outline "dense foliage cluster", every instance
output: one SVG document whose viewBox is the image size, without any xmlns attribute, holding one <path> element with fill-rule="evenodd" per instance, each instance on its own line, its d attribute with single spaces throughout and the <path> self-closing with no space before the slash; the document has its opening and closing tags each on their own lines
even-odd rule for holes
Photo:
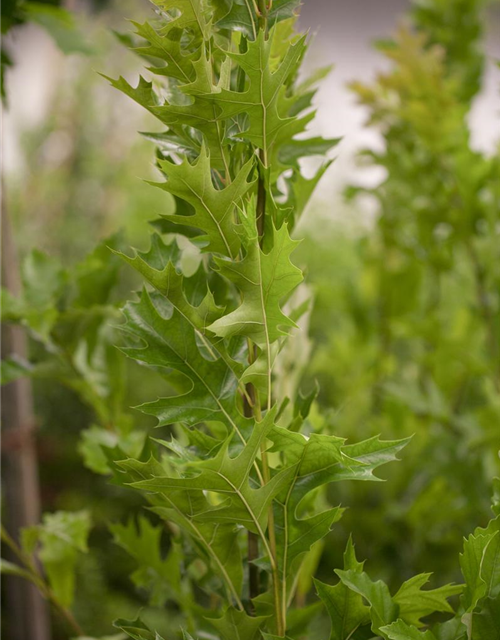
<svg viewBox="0 0 500 640">
<path fill-rule="evenodd" d="M 335 410 L 334 429 L 344 435 L 385 433 L 389 438 L 416 434 L 404 465 L 392 466 L 387 484 L 367 492 L 349 489 L 342 497 L 354 507 L 346 516 L 344 536 L 356 530 L 358 547 L 370 554 L 373 533 L 382 512 L 390 526 L 378 531 L 377 570 L 389 573 L 391 585 L 406 571 L 419 572 L 431 567 L 452 580 L 461 536 L 488 518 L 490 479 L 498 473 L 498 430 L 499 414 L 498 357 L 500 322 L 498 233 L 500 158 L 497 147 L 485 154 L 473 142 L 468 122 L 484 64 L 481 11 L 483 2 L 418 2 L 412 13 L 413 30 L 401 29 L 394 40 L 377 45 L 391 65 L 372 82 L 351 84 L 357 98 L 369 111 L 369 125 L 381 131 L 384 145 L 361 153 L 360 161 L 384 176 L 375 188 L 350 187 L 347 193 L 353 203 L 368 199 L 378 211 L 375 227 L 360 237 L 328 238 L 339 247 L 334 257 L 328 249 L 305 252 L 310 266 L 310 279 L 317 282 L 317 314 L 313 314 L 311 331 L 317 340 L 309 371 L 321 380 L 320 404 Z M 334 290 L 327 272 L 337 274 Z M 333 308 L 333 324 L 326 312 Z"/>
<path fill-rule="evenodd" d="M 94 422 L 82 435 L 79 447 L 88 468 L 109 478 L 120 495 L 133 489 L 148 513 L 109 525 L 114 541 L 131 556 L 136 566 L 131 578 L 153 607 L 170 611 L 150 619 L 116 620 L 115 627 L 133 639 L 295 640 L 325 637 L 325 613 L 331 621 L 330 640 L 492 640 L 500 626 L 500 486 L 494 484 L 493 519 L 465 539 L 459 563 L 465 584 L 424 589 L 431 575 L 423 572 L 397 585 L 371 580 L 349 539 L 335 585 L 314 579 L 326 537 L 345 512 L 337 497 L 357 497 L 352 481 L 377 481 L 376 469 L 396 459 L 420 419 L 429 429 L 428 440 L 416 444 L 430 461 L 417 479 L 415 503 L 446 503 L 448 490 L 476 499 L 488 503 L 498 410 L 498 197 L 498 160 L 471 150 L 465 117 L 483 59 L 476 49 L 480 3 L 423 3 L 415 10 L 416 33 L 402 31 L 395 42 L 382 45 L 396 67 L 371 86 L 354 86 L 387 141 L 384 152 L 364 154 L 388 172 L 384 183 L 372 191 L 381 209 L 376 232 L 362 247 L 365 273 L 373 285 L 368 300 L 352 285 L 349 314 L 355 326 L 348 337 L 363 366 L 364 398 L 339 430 L 340 419 L 321 409 L 330 394 L 302 381 L 305 366 L 323 379 L 325 365 L 339 373 L 338 338 L 333 332 L 334 359 L 327 349 L 309 365 L 296 353 L 305 347 L 298 327 L 310 313 L 310 292 L 294 259 L 294 229 L 329 161 L 309 179 L 300 172 L 303 158 L 325 155 L 338 141 L 306 136 L 317 83 L 329 71 L 324 69 L 305 79 L 300 69 L 309 40 L 294 30 L 298 0 L 155 0 L 156 19 L 135 25 L 135 35 L 119 37 L 146 61 L 151 78 L 132 86 L 123 77 L 110 83 L 149 111 L 167 129 L 143 135 L 156 144 L 156 163 L 168 213 L 155 220 L 150 250 L 127 252 L 120 237 L 112 237 L 70 271 L 38 251 L 23 263 L 24 294 L 17 299 L 4 292 L 3 319 L 26 325 L 40 349 L 34 363 L 13 358 L 2 362 L 5 383 L 25 374 L 67 385 L 94 412 Z M 57 512 L 21 534 L 19 544 L 4 530 L 1 536 L 19 562 L 2 561 L 2 571 L 32 580 L 62 614 L 77 636 L 85 636 L 71 613 L 78 553 L 86 552 L 90 522 L 87 512 Z M 144 367 L 159 393 L 137 408 L 169 433 L 155 439 L 136 427 L 126 404 L 123 354 Z M 122 260 L 140 274 L 143 290 L 123 308 L 125 322 L 117 329 L 116 289 Z M 448 30 L 465 6 L 471 14 L 465 48 L 457 47 Z M 397 439 L 387 441 L 374 434 L 360 442 L 346 442 L 345 434 L 359 432 L 360 419 Z M 434 474 L 434 463 L 467 470 L 462 479 L 454 470 L 444 487 Z M 348 398 L 356 373 L 346 365 L 346 378 L 337 383 Z M 396 484 L 395 493 L 409 481 L 407 468 Z M 458 290 L 473 299 L 454 300 Z M 434 526 L 424 519 L 414 529 Z M 473 346 L 464 352 L 465 335 Z M 482 481 L 468 482 L 476 471 Z"/>
</svg>

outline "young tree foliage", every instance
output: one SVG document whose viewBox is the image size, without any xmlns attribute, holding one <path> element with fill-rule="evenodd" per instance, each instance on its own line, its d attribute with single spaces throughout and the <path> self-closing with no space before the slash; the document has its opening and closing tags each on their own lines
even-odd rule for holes
<svg viewBox="0 0 500 640">
<path fill-rule="evenodd" d="M 115 627 L 132 639 L 302 640 L 323 637 L 311 624 L 317 614 L 331 620 L 330 640 L 491 640 L 499 637 L 500 585 L 499 484 L 495 484 L 494 519 L 465 539 L 460 565 L 465 584 L 426 589 L 430 572 L 407 579 L 398 590 L 369 576 L 349 539 L 336 585 L 314 580 L 319 601 L 305 604 L 316 567 L 333 525 L 341 519 L 345 508 L 327 500 L 344 481 L 378 481 L 377 468 L 397 459 L 408 439 L 384 440 L 377 436 L 353 444 L 334 434 L 329 415 L 310 415 L 318 389 L 302 394 L 297 387 L 297 371 L 288 371 L 292 344 L 301 349 L 299 322 L 308 308 L 301 269 L 294 261 L 296 224 L 330 162 L 326 159 L 313 177 L 305 178 L 300 169 L 303 158 L 327 155 L 338 141 L 308 136 L 316 84 L 327 69 L 305 78 L 301 66 L 309 41 L 294 29 L 298 0 L 154 0 L 155 19 L 135 24 L 135 36 L 122 38 L 145 60 L 147 78 L 130 85 L 123 77 L 110 83 L 140 104 L 162 124 L 164 130 L 143 134 L 155 144 L 159 179 L 151 184 L 165 192 L 168 211 L 155 222 L 148 251 L 126 251 L 117 237 L 108 241 L 71 272 L 40 252 L 31 253 L 23 267 L 23 294 L 17 300 L 5 294 L 4 318 L 25 325 L 44 351 L 38 362 L 3 361 L 4 381 L 26 374 L 59 382 L 74 390 L 95 415 L 95 424 L 83 433 L 80 448 L 89 469 L 110 477 L 114 488 L 132 490 L 146 503 L 147 513 L 110 526 L 114 542 L 131 556 L 137 566 L 130 579 L 160 613 L 158 625 L 140 619 L 116 619 Z M 391 174 L 378 194 L 384 207 L 378 226 L 384 248 L 399 247 L 408 227 L 415 234 L 407 255 L 425 247 L 444 218 L 462 252 L 470 240 L 478 250 L 490 236 L 477 234 L 479 218 L 494 221 L 494 197 L 470 209 L 470 219 L 447 207 L 454 197 L 462 206 L 497 171 L 496 163 L 481 162 L 469 148 L 462 105 L 450 87 L 468 84 L 467 55 L 479 64 L 471 32 L 466 54 L 452 50 L 453 79 L 444 76 L 441 54 L 420 36 L 404 32 L 388 49 L 400 71 L 381 79 L 375 90 L 359 85 L 357 91 L 385 127 L 389 146 L 384 156 L 371 156 Z M 19 545 L 2 529 L 2 538 L 17 560 L 2 563 L 2 572 L 32 580 L 78 635 L 87 638 L 70 611 L 75 595 L 77 559 L 86 550 L 90 523 L 86 512 L 58 512 L 21 533 Z M 109 322 L 116 310 L 111 297 L 120 258 L 143 278 L 143 290 L 124 306 L 118 346 L 125 356 L 158 375 L 166 391 L 137 408 L 164 428 L 160 438 L 146 437 L 123 408 L 124 380 Z M 417 207 L 419 191 L 399 149 L 423 149 L 425 160 L 455 158 L 451 170 L 446 162 L 419 167 L 433 185 L 426 197 L 440 193 L 436 180 L 446 185 L 446 193 L 426 218 L 392 219 L 408 205 L 408 191 L 402 192 L 400 184 L 412 185 L 410 204 Z M 447 247 L 435 245 L 428 269 L 435 276 L 447 270 Z M 389 263 L 380 265 L 380 293 L 398 292 Z M 396 126 L 391 103 L 384 102 L 386 84 L 401 97 Z M 462 156 L 479 169 L 463 193 L 457 188 L 467 171 Z M 440 29 L 431 6 L 422 2 L 415 15 Z M 490 365 L 496 377 L 498 368 L 492 347 Z M 180 611 L 174 623 L 167 619 L 173 610 Z"/>
<path fill-rule="evenodd" d="M 178 532 L 185 569 L 191 557 L 201 557 L 212 577 L 201 592 L 182 602 L 190 634 L 210 630 L 226 640 L 280 637 L 293 632 L 291 608 L 301 564 L 312 546 L 327 535 L 343 509 L 321 507 L 318 488 L 345 480 L 376 480 L 375 469 L 395 458 L 407 441 L 385 442 L 376 438 L 357 444 L 346 444 L 343 438 L 312 431 L 306 419 L 312 400 L 280 397 L 276 390 L 276 365 L 286 341 L 291 340 L 303 309 L 292 296 L 304 277 L 293 261 L 295 224 L 328 163 L 307 181 L 300 172 L 299 159 L 327 152 L 338 141 L 302 137 L 314 115 L 311 105 L 316 80 L 299 81 L 299 69 L 308 45 L 307 37 L 294 31 L 296 1 L 257 3 L 196 0 L 156 0 L 157 20 L 136 25 L 135 52 L 147 59 L 152 81 L 141 78 L 135 87 L 122 78 L 110 83 L 134 99 L 167 127 L 163 132 L 146 135 L 157 143 L 157 166 L 163 178 L 154 184 L 172 196 L 176 208 L 157 223 L 164 237 L 154 236 L 149 252 L 121 256 L 146 279 L 140 298 L 125 305 L 123 353 L 170 378 L 180 393 L 151 400 L 139 409 L 157 417 L 160 425 L 174 425 L 175 436 L 139 460 L 120 460 L 116 449 L 113 454 L 116 480 L 144 493 L 154 512 Z M 199 251 L 199 266 L 193 275 L 184 272 L 176 237 L 182 236 Z M 141 537 L 153 535 L 143 522 L 141 529 L 114 527 L 120 545 L 141 550 Z M 147 638 L 149 633 L 118 624 L 131 637 Z M 218 599 L 218 612 L 202 608 L 208 596 Z M 160 578 L 165 571 L 157 556 L 148 561 Z M 300 405 L 296 412 L 285 409 L 288 401 Z"/>
<path fill-rule="evenodd" d="M 500 559 L 499 548 L 500 512 L 498 500 L 498 490 L 499 482 L 497 478 L 494 483 L 496 494 L 493 500 L 493 510 L 494 516 L 484 529 L 479 527 L 468 538 L 464 539 L 463 552 L 460 556 L 460 566 L 465 585 L 449 584 L 436 589 L 423 589 L 432 574 L 424 573 L 407 580 L 393 596 L 388 587 L 382 580 L 374 582 L 363 569 L 363 563 L 357 561 L 350 539 L 344 557 L 344 569 L 335 572 L 340 579 L 337 585 L 332 586 L 316 581 L 316 588 L 328 611 L 332 622 L 331 640 L 346 640 L 350 638 L 382 638 L 389 640 L 489 640 L 499 637 L 500 593 Z M 454 610 L 447 598 L 461 594 L 458 608 L 454 616 L 430 626 L 423 619 L 436 612 L 453 614 Z"/>
</svg>

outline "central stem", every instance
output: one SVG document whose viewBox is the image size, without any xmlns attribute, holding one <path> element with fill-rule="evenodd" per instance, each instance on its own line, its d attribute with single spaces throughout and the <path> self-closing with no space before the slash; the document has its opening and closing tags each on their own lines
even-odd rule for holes
<svg viewBox="0 0 500 640">
<path fill-rule="evenodd" d="M 277 630 L 279 637 L 284 636 L 286 628 L 285 608 L 282 599 L 279 571 L 277 561 L 277 552 L 275 528 L 273 506 L 271 502 L 268 512 L 268 529 L 270 560 L 273 584 L 274 601 Z M 265 442 L 261 446 L 261 453 L 264 484 L 267 484 L 271 478 Z M 256 400 L 254 406 L 254 413 L 256 420 L 260 422 L 262 419 L 260 401 L 258 392 L 256 392 Z"/>
<path fill-rule="evenodd" d="M 284 637 L 286 628 L 286 610 L 282 600 L 281 586 L 277 561 L 277 549 L 273 507 L 271 503 L 268 513 L 268 533 L 270 561 L 272 576 L 276 622 L 277 636 Z M 266 230 L 265 220 L 267 195 L 266 190 L 265 172 L 268 167 L 268 159 L 266 145 L 264 141 L 263 148 L 259 149 L 260 164 L 257 188 L 256 220 L 259 248 L 262 249 Z M 251 561 L 257 556 L 256 541 L 254 536 L 250 531 L 248 538 L 249 579 L 250 595 L 251 599 L 258 590 L 258 571 L 252 567 Z M 270 5 L 267 0 L 258 0 L 256 8 L 258 13 L 259 29 L 264 32 L 265 38 L 268 39 L 268 13 Z M 262 419 L 262 411 L 259 393 L 250 382 L 247 386 L 247 391 L 252 400 L 252 411 L 255 418 L 259 423 Z M 262 485 L 266 484 L 271 480 L 271 476 L 265 441 L 261 446 L 262 474 Z M 271 409 L 272 403 L 271 374 L 271 364 L 270 351 L 268 347 L 267 352 L 267 361 L 269 382 L 268 387 L 267 410 Z M 249 363 L 252 364 L 257 358 L 257 347 L 252 341 L 248 340 Z M 247 412 L 250 408 L 245 402 L 245 409 Z"/>
<path fill-rule="evenodd" d="M 269 545 L 272 556 L 271 561 L 275 610 L 277 631 L 279 636 L 284 636 L 286 628 L 285 613 L 282 598 L 277 560 L 277 549 L 273 506 L 271 502 L 268 513 L 268 529 Z M 260 247 L 263 247 L 266 229 L 265 220 L 267 195 L 264 176 L 264 172 L 267 168 L 267 154 L 265 149 L 259 149 L 259 155 L 261 162 L 260 173 L 258 181 L 256 214 L 257 230 Z M 264 483 L 266 484 L 270 481 L 271 477 L 265 442 L 261 445 L 261 457 Z M 270 353 L 268 348 L 267 362 L 269 382 L 268 387 L 267 409 L 271 409 L 272 403 L 271 374 L 271 363 Z M 264 28 L 267 38 L 267 6 L 265 0 L 261 0 L 260 4 L 261 8 L 261 19 L 260 28 Z M 261 421 L 261 409 L 259 395 L 257 392 L 254 406 L 256 420 Z"/>
<path fill-rule="evenodd" d="M 266 39 L 268 35 L 268 13 L 271 2 L 271 0 L 268 6 L 268 0 L 258 0 L 259 18 L 259 29 L 264 31 Z"/>
</svg>

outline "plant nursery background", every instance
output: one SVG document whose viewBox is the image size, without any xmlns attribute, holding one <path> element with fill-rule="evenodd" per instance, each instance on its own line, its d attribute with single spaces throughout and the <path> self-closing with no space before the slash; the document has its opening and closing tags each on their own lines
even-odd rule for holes
<svg viewBox="0 0 500 640">
<path fill-rule="evenodd" d="M 431 587 L 468 582 L 459 558 L 466 537 L 489 523 L 500 461 L 500 5 L 486 0 L 304 0 L 296 28 L 312 39 L 297 80 L 303 82 L 320 68 L 318 90 L 311 99 L 316 116 L 306 131 L 318 147 L 293 162 L 293 170 L 318 185 L 311 197 L 298 197 L 292 237 L 301 240 L 292 257 L 305 276 L 293 299 L 302 310 L 273 370 L 275 394 L 291 402 L 279 409 L 297 432 L 345 438 L 347 445 L 379 436 L 384 442 L 411 439 L 394 462 L 377 472 L 382 482 L 333 483 L 313 490 L 318 505 L 347 507 L 341 518 L 307 552 L 296 572 L 289 607 L 307 613 L 290 615 L 291 639 L 426 638 L 419 620 L 414 635 L 394 635 L 372 621 L 376 605 L 358 590 L 373 615 L 366 631 L 339 635 L 322 586 L 338 585 L 350 537 L 371 579 L 384 581 L 391 594 L 414 575 L 432 572 Z M 179 380 L 154 366 L 145 367 L 122 355 L 121 308 L 144 283 L 118 254 L 149 251 L 151 233 L 157 232 L 151 250 L 165 251 L 173 235 L 162 216 L 178 211 L 174 196 L 147 183 L 162 180 L 158 167 L 171 151 L 159 120 L 108 82 L 122 75 L 133 88 L 151 65 L 134 52 L 133 28 L 155 17 L 151 3 L 137 0 L 72 0 L 62 3 L 4 2 L 2 7 L 3 166 L 2 516 L 3 526 L 2 625 L 6 640 L 61 640 L 67 638 L 156 638 L 123 623 L 138 616 L 162 638 L 230 639 L 227 631 L 204 627 L 197 606 L 222 612 L 217 582 L 202 559 L 177 550 L 179 527 L 164 525 L 155 508 L 145 509 L 143 495 L 122 486 L 113 470 L 118 450 L 143 463 L 161 439 L 185 462 L 207 442 L 189 440 L 175 420 L 156 428 L 156 419 L 133 407 L 178 392 Z M 467 616 L 464 597 L 450 591 L 451 608 L 430 609 L 424 623 L 436 640 L 490 640 L 476 631 L 431 631 L 452 612 Z M 8 537 L 24 555 L 31 553 L 52 593 L 41 599 L 25 583 Z M 184 274 L 197 274 L 201 248 L 188 237 L 179 239 Z M 500 639 L 500 585 L 492 615 Z M 259 629 L 245 630 L 235 638 L 260 639 Z M 36 638 L 25 617 L 36 619 Z M 288 298 L 280 305 L 294 318 Z M 266 558 L 260 558 L 261 577 L 267 569 Z M 242 598 L 249 619 L 255 614 Z"/>
</svg>

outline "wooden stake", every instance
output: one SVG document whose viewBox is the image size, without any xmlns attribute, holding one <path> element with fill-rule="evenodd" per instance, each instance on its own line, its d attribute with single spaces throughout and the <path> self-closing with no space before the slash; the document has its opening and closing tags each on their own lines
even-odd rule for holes
<svg viewBox="0 0 500 640">
<path fill-rule="evenodd" d="M 32 386 L 29 379 L 24 378 L 2 387 L 1 394 L 1 412 L 3 435 L 3 441 L 11 443 L 7 451 L 2 450 L 2 458 L 6 505 L 6 527 L 16 538 L 21 527 L 39 523 L 41 512 L 37 457 L 34 439 L 34 420 Z M 14 640 L 51 640 L 49 607 L 34 585 L 18 577 L 8 577 L 6 593 L 8 605 L 8 637 Z M 2 194 L 2 284 L 14 295 L 18 295 L 20 288 L 20 280 L 17 256 Z M 2 358 L 15 354 L 20 357 L 27 357 L 27 341 L 25 333 L 21 327 L 2 324 Z"/>
</svg>

